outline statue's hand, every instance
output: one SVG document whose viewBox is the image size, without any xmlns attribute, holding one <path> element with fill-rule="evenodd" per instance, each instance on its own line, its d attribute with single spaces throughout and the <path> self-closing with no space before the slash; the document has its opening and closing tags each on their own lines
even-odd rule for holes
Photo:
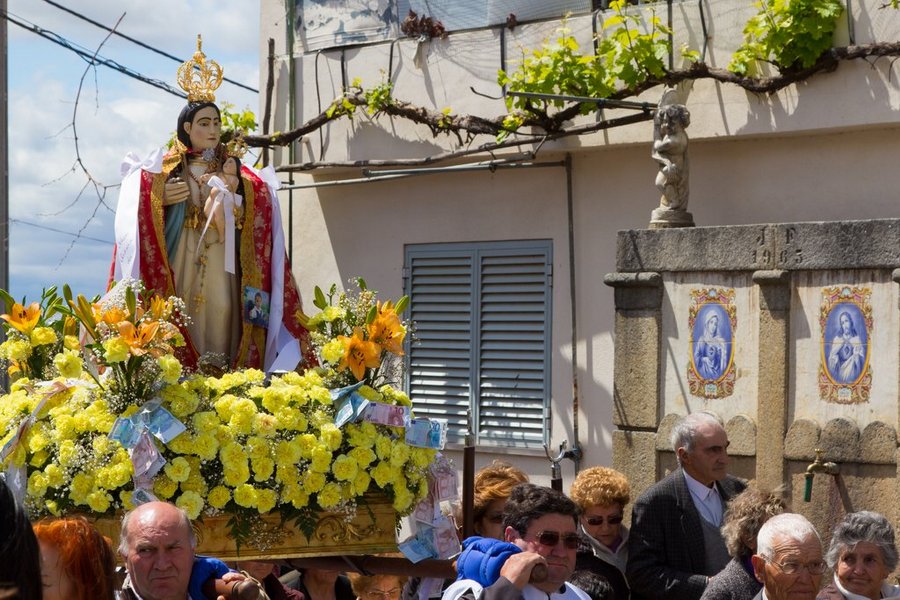
<svg viewBox="0 0 900 600">
<path fill-rule="evenodd" d="M 180 178 L 176 177 L 167 181 L 165 185 L 164 198 L 164 204 L 169 205 L 179 203 L 188 199 L 190 195 L 190 190 L 187 182 Z"/>
</svg>

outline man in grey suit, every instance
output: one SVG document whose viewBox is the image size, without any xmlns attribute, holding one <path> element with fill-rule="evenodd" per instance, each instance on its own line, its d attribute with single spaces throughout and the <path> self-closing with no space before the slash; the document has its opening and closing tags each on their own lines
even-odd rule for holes
<svg viewBox="0 0 900 600">
<path fill-rule="evenodd" d="M 655 600 L 661 598 L 676 600 L 699 600 L 710 578 L 723 569 L 729 558 L 720 530 L 726 502 L 745 488 L 744 481 L 728 475 L 727 435 L 720 420 L 712 413 L 698 412 L 685 417 L 674 426 L 671 439 L 680 467 L 643 493 L 633 507 L 626 576 L 630 585 L 632 600 Z"/>
<path fill-rule="evenodd" d="M 786 513 L 770 518 L 761 528 L 757 537 L 757 552 L 751 559 L 756 577 L 764 586 L 753 600 L 815 600 L 826 565 L 824 561 L 821 540 L 813 525 L 802 515 L 791 513 Z"/>
</svg>

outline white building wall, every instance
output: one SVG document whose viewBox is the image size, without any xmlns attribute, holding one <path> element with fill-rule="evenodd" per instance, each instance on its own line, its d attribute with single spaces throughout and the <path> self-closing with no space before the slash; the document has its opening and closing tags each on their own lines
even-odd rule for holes
<svg viewBox="0 0 900 600">
<path fill-rule="evenodd" d="M 896 73 L 889 77 L 887 60 L 872 66 L 860 60 L 770 96 L 753 96 L 734 86 L 698 81 L 686 99 L 690 112 L 691 210 L 698 225 L 896 217 L 900 172 L 895 166 L 900 98 Z M 346 281 L 359 274 L 388 298 L 401 295 L 403 248 L 406 243 L 552 238 L 554 269 L 553 313 L 552 440 L 554 446 L 564 439 L 573 442 L 570 287 L 565 169 L 556 168 L 421 176 L 395 181 L 295 191 L 292 202 L 294 271 L 307 306 L 314 286 Z M 650 158 L 651 125 L 644 123 L 545 145 L 537 160 L 561 160 L 563 150 L 572 154 L 579 389 L 580 393 L 579 440 L 585 451 L 584 465 L 610 464 L 613 413 L 613 293 L 602 281 L 604 274 L 615 271 L 615 235 L 618 230 L 647 227 L 650 211 L 658 205 L 655 162 Z M 449 106 L 455 114 L 503 114 L 504 104 L 471 94 L 470 85 L 487 94 L 500 93 L 495 78 L 499 62 L 498 30 L 480 30 L 425 43 L 425 68 L 414 67 L 415 42 L 403 39 L 394 46 L 395 97 L 438 110 Z M 437 154 L 458 144 L 453 136 L 438 136 L 401 120 L 371 119 L 359 111 L 353 121 L 334 123 L 295 146 L 295 162 L 407 158 Z M 329 103 L 341 87 L 341 50 L 323 51 L 317 58 L 296 46 L 296 123 L 309 119 Z M 711 35 L 710 64 L 724 67 L 752 10 L 746 0 L 711 0 L 705 4 Z M 262 0 L 262 38 L 275 37 L 278 54 L 274 130 L 287 130 L 287 63 L 283 2 Z M 878 10 L 879 0 L 853 2 L 856 42 L 898 39 L 900 11 Z M 390 43 L 344 50 L 347 79 L 361 78 L 366 87 L 380 82 L 389 65 Z M 534 48 L 559 25 L 555 22 L 522 26 L 507 38 L 510 58 L 519 44 Z M 676 48 L 686 34 L 696 39 L 700 26 L 695 2 L 676 2 Z M 361 177 L 360 169 L 342 168 L 293 175 L 297 183 Z M 510 459 L 541 479 L 550 471 L 540 453 L 520 451 Z M 568 22 L 587 48 L 591 23 L 586 16 Z M 645 93 L 646 100 L 659 101 L 660 89 Z M 288 163 L 285 151 L 277 153 L 276 164 Z M 479 454 L 478 465 L 489 462 L 492 453 Z M 287 216 L 289 195 L 282 194 L 282 206 Z M 567 464 L 563 476 L 571 483 L 572 467 Z M 610 118 L 627 112 L 606 111 Z"/>
</svg>

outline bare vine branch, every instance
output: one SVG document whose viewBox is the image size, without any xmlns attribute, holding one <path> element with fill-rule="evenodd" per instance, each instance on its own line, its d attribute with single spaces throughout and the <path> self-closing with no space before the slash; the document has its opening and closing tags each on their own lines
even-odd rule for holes
<svg viewBox="0 0 900 600">
<path fill-rule="evenodd" d="M 89 187 L 93 187 L 97 200 L 89 216 L 77 231 L 63 255 L 58 262 L 57 267 L 63 264 L 101 207 L 106 208 L 110 213 L 115 210 L 106 203 L 106 194 L 109 189 L 118 185 L 106 185 L 94 177 L 83 161 L 80 148 L 77 124 L 78 111 L 85 80 L 90 72 L 94 71 L 94 82 L 95 90 L 99 95 L 99 86 L 96 73 L 97 57 L 100 51 L 105 44 L 113 35 L 124 18 L 126 13 L 122 14 L 97 47 L 80 78 L 72 113 L 72 119 L 69 126 L 72 130 L 76 159 L 72 169 L 74 172 L 76 165 L 88 179 L 84 185 L 71 203 L 56 214 L 60 214 L 75 206 Z"/>
<path fill-rule="evenodd" d="M 556 139 L 589 133 L 619 125 L 649 119 L 644 113 L 583 126 L 573 127 L 565 125 L 582 111 L 582 104 L 576 103 L 552 114 L 533 103 L 529 104 L 522 125 L 514 132 L 504 127 L 504 115 L 489 117 L 473 115 L 450 115 L 393 98 L 388 104 L 378 107 L 378 112 L 428 127 L 435 137 L 442 133 L 455 134 L 466 148 L 417 159 L 343 161 L 318 161 L 282 166 L 279 171 L 301 171 L 332 167 L 420 166 L 469 155 L 533 143 L 536 138 Z M 770 77 L 748 77 L 698 62 L 683 70 L 668 72 L 660 78 L 650 78 L 636 86 L 614 92 L 609 99 L 621 99 L 637 95 L 659 85 L 674 85 L 684 81 L 707 79 L 736 86 L 755 94 L 771 94 L 815 75 L 835 71 L 842 61 L 863 59 L 870 61 L 885 57 L 900 58 L 900 42 L 881 42 L 877 43 L 833 48 L 827 51 L 811 67 L 785 70 Z M 330 122 L 346 116 L 351 112 L 343 107 L 344 101 L 357 108 L 367 106 L 366 94 L 361 88 L 355 87 L 333 102 L 331 106 L 294 130 L 267 135 L 246 136 L 247 145 L 258 147 L 284 146 L 322 128 Z M 490 142 L 474 147 L 468 147 L 478 135 L 498 136 L 505 132 L 530 138 Z M 519 133 L 537 128 L 538 134 Z"/>
</svg>

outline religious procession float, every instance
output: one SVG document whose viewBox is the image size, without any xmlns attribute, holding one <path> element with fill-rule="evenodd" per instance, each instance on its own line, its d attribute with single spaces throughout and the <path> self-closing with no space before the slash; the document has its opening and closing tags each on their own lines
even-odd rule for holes
<svg viewBox="0 0 900 600">
<path fill-rule="evenodd" d="M 285 250 L 273 169 L 258 170 L 240 163 L 245 149 L 237 138 L 223 139 L 221 115 L 213 94 L 223 78 L 220 66 L 204 57 L 199 42 L 196 54 L 179 69 L 178 82 L 188 95 L 171 147 L 146 159 L 126 158 L 116 219 L 116 248 L 108 292 L 91 299 L 65 288 L 45 290 L 40 300 L 29 303 L 0 290 L 7 312 L 1 315 L 7 338 L 0 350 L 11 383 L 0 399 L 0 465 L 8 485 L 34 518 L 77 513 L 89 515 L 108 536 L 117 539 L 120 515 L 138 504 L 159 498 L 183 508 L 198 528 L 199 551 L 224 559 L 372 553 L 396 550 L 397 519 L 411 513 L 442 528 L 453 527 L 440 511 L 440 502 L 456 495 L 455 475 L 439 454 L 446 436 L 444 422 L 413 417 L 409 398 L 398 387 L 407 324 L 401 319 L 407 300 L 380 301 L 361 278 L 345 291 L 315 288 L 314 311 L 304 314 Z M 431 533 L 414 541 L 413 551 L 424 557 L 437 557 Z"/>
</svg>

